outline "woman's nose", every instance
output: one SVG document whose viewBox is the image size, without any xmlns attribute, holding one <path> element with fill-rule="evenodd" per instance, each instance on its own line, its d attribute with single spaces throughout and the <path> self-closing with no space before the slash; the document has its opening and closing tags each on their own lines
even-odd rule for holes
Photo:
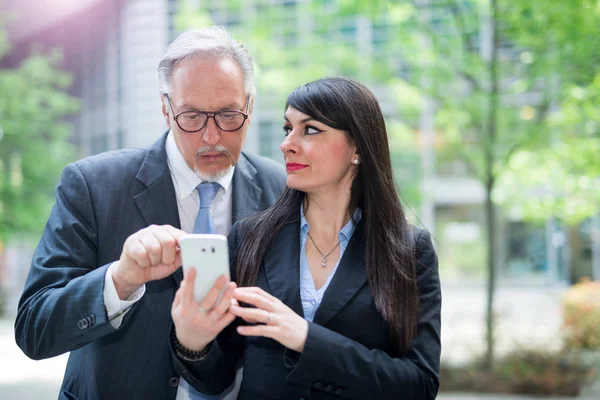
<svg viewBox="0 0 600 400">
<path fill-rule="evenodd" d="M 281 151 L 285 154 L 290 153 L 296 153 L 297 146 L 296 146 L 294 137 L 293 133 L 289 133 L 282 142 L 280 146 Z"/>
</svg>

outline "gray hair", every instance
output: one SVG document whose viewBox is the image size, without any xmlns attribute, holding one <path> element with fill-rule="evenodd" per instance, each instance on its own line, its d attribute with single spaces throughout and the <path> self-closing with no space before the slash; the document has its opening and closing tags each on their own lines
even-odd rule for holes
<svg viewBox="0 0 600 400">
<path fill-rule="evenodd" d="M 232 38 L 224 28 L 215 26 L 202 29 L 183 32 L 170 44 L 159 63 L 158 72 L 159 93 L 171 95 L 173 69 L 182 62 L 195 58 L 214 58 L 231 57 L 239 66 L 243 75 L 245 93 L 251 100 L 255 98 L 256 91 L 253 60 L 244 47 L 236 40 Z"/>
</svg>

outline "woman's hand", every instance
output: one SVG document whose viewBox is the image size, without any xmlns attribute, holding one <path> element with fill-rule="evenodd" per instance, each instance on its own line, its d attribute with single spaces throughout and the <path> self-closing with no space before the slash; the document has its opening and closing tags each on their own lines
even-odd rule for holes
<svg viewBox="0 0 600 400">
<path fill-rule="evenodd" d="M 193 351 L 201 350 L 214 340 L 221 331 L 235 319 L 235 315 L 230 312 L 229 308 L 231 304 L 237 304 L 233 298 L 233 292 L 236 287 L 235 283 L 231 282 L 223 275 L 218 278 L 205 297 L 199 304 L 194 301 L 193 296 L 196 273 L 195 268 L 189 268 L 175 296 L 171 312 L 175 327 L 177 339 L 184 347 Z M 221 299 L 217 302 L 219 295 L 225 287 L 225 292 Z"/>
<path fill-rule="evenodd" d="M 257 287 L 244 287 L 233 290 L 233 297 L 239 302 L 247 303 L 257 308 L 242 307 L 238 305 L 230 305 L 230 312 L 248 322 L 253 323 L 259 323 L 259 325 L 251 326 L 239 326 L 237 329 L 238 333 L 245 336 L 261 336 L 270 338 L 275 340 L 284 346 L 290 349 L 298 352 L 302 352 L 306 341 L 308 330 L 308 322 L 297 314 L 282 302 L 278 299 Z"/>
</svg>

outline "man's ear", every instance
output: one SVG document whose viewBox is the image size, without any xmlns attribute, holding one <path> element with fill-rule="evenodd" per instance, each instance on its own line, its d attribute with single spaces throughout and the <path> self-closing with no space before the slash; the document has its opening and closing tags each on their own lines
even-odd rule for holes
<svg viewBox="0 0 600 400">
<path fill-rule="evenodd" d="M 164 94 L 160 94 L 161 104 L 161 110 L 166 123 L 169 128 L 171 127 L 170 122 L 172 121 L 171 120 L 167 103 L 168 100 Z"/>
<path fill-rule="evenodd" d="M 252 117 L 254 110 L 254 96 L 251 96 L 248 101 L 249 101 L 248 110 L 249 110 L 248 115 L 248 123 L 249 123 Z"/>
</svg>

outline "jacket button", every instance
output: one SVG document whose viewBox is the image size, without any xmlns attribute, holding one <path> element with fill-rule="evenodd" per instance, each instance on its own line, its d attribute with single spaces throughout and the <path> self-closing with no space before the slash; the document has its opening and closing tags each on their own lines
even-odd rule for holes
<svg viewBox="0 0 600 400">
<path fill-rule="evenodd" d="M 337 388 L 334 392 L 335 395 L 340 396 L 344 393 L 343 389 L 339 388 Z"/>
<path fill-rule="evenodd" d="M 179 378 L 175 377 L 171 377 L 169 381 L 169 385 L 172 387 L 177 387 L 179 384 Z"/>
<path fill-rule="evenodd" d="M 82 319 L 78 321 L 78 327 L 80 330 L 84 330 L 88 328 L 89 323 L 88 323 L 87 319 Z"/>
<path fill-rule="evenodd" d="M 324 388 L 325 392 L 330 393 L 333 391 L 333 386 L 332 386 L 328 384 L 328 386 L 327 384 Z"/>
<path fill-rule="evenodd" d="M 90 326 L 93 326 L 95 324 L 96 320 L 96 318 L 94 314 L 91 314 L 89 318 L 90 324 Z"/>
<path fill-rule="evenodd" d="M 318 390 L 322 390 L 323 388 L 323 383 L 321 381 L 317 381 L 313 384 L 313 388 L 317 389 Z"/>
</svg>

